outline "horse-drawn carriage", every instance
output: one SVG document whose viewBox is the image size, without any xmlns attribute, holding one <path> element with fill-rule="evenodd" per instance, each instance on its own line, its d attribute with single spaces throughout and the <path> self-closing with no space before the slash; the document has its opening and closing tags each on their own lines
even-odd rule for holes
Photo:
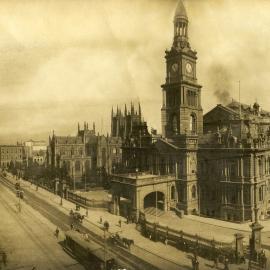
<svg viewBox="0 0 270 270">
<path fill-rule="evenodd" d="M 85 216 L 80 214 L 81 213 L 77 211 L 73 211 L 71 208 L 70 213 L 70 217 L 73 221 L 77 222 L 82 223 L 83 220 Z"/>
<path fill-rule="evenodd" d="M 119 237 L 121 236 L 117 233 L 114 234 L 110 236 L 110 241 L 115 245 L 129 249 L 132 244 L 134 244 L 134 240 L 123 237 Z"/>
</svg>

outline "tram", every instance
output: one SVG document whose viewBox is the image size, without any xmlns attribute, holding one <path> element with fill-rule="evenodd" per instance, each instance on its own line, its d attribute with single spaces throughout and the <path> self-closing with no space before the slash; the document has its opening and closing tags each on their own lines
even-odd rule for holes
<svg viewBox="0 0 270 270">
<path fill-rule="evenodd" d="M 112 256 L 105 251 L 103 246 L 96 243 L 88 239 L 83 237 L 83 234 L 73 230 L 65 232 L 65 237 L 64 248 L 67 252 L 72 254 L 87 270 L 111 270 L 115 269 L 116 264 Z"/>
</svg>

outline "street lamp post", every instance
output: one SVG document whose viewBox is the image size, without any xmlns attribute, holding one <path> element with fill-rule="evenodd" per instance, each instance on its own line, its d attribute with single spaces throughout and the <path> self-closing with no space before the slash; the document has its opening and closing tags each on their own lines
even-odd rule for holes
<svg viewBox="0 0 270 270">
<path fill-rule="evenodd" d="M 63 195 L 63 180 L 61 180 L 60 183 L 61 190 L 60 191 L 60 204 L 62 207 L 63 203 L 63 199 L 62 201 Z"/>
<path fill-rule="evenodd" d="M 157 209 L 158 205 L 157 200 L 157 194 L 156 185 L 155 187 L 155 222 L 157 222 Z"/>
<path fill-rule="evenodd" d="M 73 189 L 75 193 L 75 180 L 74 169 L 72 166 L 72 170 L 73 184 Z"/>
<path fill-rule="evenodd" d="M 106 231 L 110 230 L 109 229 L 109 225 L 108 221 L 105 221 L 104 224 L 103 228 L 104 232 L 104 269 L 106 270 L 107 265 L 106 258 Z"/>
<path fill-rule="evenodd" d="M 19 190 L 18 188 L 19 194 L 19 198 L 18 209 L 20 213 L 21 211 L 21 191 L 20 180 L 19 182 Z"/>
<path fill-rule="evenodd" d="M 85 180 L 84 178 L 85 182 L 84 180 L 85 188 L 85 193 L 86 191 L 86 169 L 84 169 L 84 176 Z"/>
<path fill-rule="evenodd" d="M 106 229 L 104 226 L 104 270 L 106 270 Z"/>
</svg>

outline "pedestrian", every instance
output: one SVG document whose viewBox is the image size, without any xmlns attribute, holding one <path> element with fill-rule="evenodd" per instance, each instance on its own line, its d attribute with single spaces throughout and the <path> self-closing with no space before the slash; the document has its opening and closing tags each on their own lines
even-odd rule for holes
<svg viewBox="0 0 270 270">
<path fill-rule="evenodd" d="M 74 228 L 74 227 L 73 223 L 70 225 L 72 231 Z"/>
<path fill-rule="evenodd" d="M 57 240 L 59 235 L 59 230 L 57 226 L 55 233 Z"/>
<path fill-rule="evenodd" d="M 119 219 L 119 226 L 121 229 L 121 219 Z"/>
<path fill-rule="evenodd" d="M 2 256 L 2 260 L 5 267 L 7 264 L 7 257 L 6 252 L 3 251 Z"/>
<path fill-rule="evenodd" d="M 219 257 L 215 256 L 213 262 L 214 260 L 213 268 L 219 269 L 218 268 L 218 258 Z"/>
<path fill-rule="evenodd" d="M 166 236 L 164 243 L 165 243 L 166 246 L 168 244 L 168 240 Z"/>
<path fill-rule="evenodd" d="M 100 215 L 100 224 L 102 224 L 102 217 Z"/>
<path fill-rule="evenodd" d="M 195 261 L 195 270 L 199 270 L 199 262 L 196 256 Z"/>
<path fill-rule="evenodd" d="M 191 259 L 192 266 L 192 270 L 196 270 L 196 268 L 194 267 L 196 267 L 195 263 L 195 259 L 193 256 Z"/>
<path fill-rule="evenodd" d="M 229 261 L 227 257 L 226 256 L 224 263 L 224 270 L 229 270 Z"/>
</svg>

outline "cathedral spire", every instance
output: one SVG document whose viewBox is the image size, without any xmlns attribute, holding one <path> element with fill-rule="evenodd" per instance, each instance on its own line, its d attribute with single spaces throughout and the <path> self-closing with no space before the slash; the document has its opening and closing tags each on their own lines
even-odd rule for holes
<svg viewBox="0 0 270 270">
<path fill-rule="evenodd" d="M 134 106 L 132 100 L 131 103 L 131 115 L 134 115 Z"/>
<path fill-rule="evenodd" d="M 141 106 L 139 101 L 139 114 L 141 120 Z"/>
<path fill-rule="evenodd" d="M 180 48 L 189 47 L 188 40 L 188 19 L 185 7 L 182 1 L 183 0 L 179 0 L 178 4 L 176 8 L 174 19 L 174 38 L 173 47 L 178 48 Z"/>
</svg>

